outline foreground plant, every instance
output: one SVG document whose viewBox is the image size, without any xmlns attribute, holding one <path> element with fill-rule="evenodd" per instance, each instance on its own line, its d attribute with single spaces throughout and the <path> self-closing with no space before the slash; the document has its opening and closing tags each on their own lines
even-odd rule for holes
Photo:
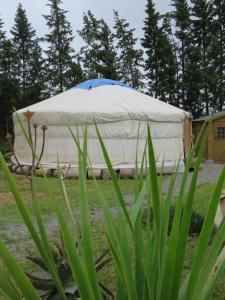
<svg viewBox="0 0 225 300">
<path fill-rule="evenodd" d="M 172 175 L 166 198 L 162 200 L 161 186 L 162 176 L 157 176 L 156 163 L 150 131 L 148 126 L 147 148 L 144 152 L 140 170 L 136 161 L 136 165 L 134 185 L 135 189 L 135 200 L 133 206 L 128 210 L 123 197 L 117 177 L 114 171 L 104 143 L 96 126 L 99 141 L 112 182 L 115 192 L 115 200 L 118 211 L 117 215 L 112 214 L 107 200 L 99 187 L 98 181 L 94 179 L 99 201 L 104 214 L 105 224 L 105 232 L 115 271 L 115 298 L 124 300 L 173 299 L 209 299 L 225 266 L 225 249 L 223 245 L 225 238 L 225 222 L 223 222 L 211 241 L 216 211 L 225 179 L 225 166 L 223 169 L 210 200 L 207 212 L 202 227 L 190 271 L 183 281 L 182 276 L 193 203 L 197 182 L 198 174 L 207 138 L 207 132 L 204 136 L 193 174 L 190 186 L 186 195 L 187 176 L 200 138 L 198 139 L 187 160 L 174 213 L 173 221 L 169 237 L 168 232 L 170 208 L 177 171 Z M 54 197 L 53 188 L 47 178 L 44 179 L 49 192 L 49 196 L 53 201 L 65 249 L 66 256 L 71 270 L 73 283 L 76 283 L 80 298 L 84 300 L 102 299 L 102 295 L 94 258 L 93 239 L 90 222 L 88 198 L 86 188 L 86 172 L 87 168 L 91 169 L 87 151 L 87 127 L 84 131 L 83 145 L 80 144 L 79 137 L 70 130 L 77 148 L 79 157 L 79 177 L 81 222 L 77 224 L 77 218 L 71 207 L 65 185 L 59 169 L 59 180 L 63 197 L 68 211 L 62 211 Z M 34 210 L 36 216 L 37 230 L 15 183 L 14 177 L 10 173 L 1 153 L 0 155 L 1 167 L 10 185 L 17 204 L 49 274 L 57 289 L 61 299 L 68 299 L 66 292 L 53 256 L 43 222 L 39 201 L 37 197 L 35 177 L 31 178 Z M 0 288 L 10 299 L 41 299 L 27 276 L 2 242 L 0 242 L 0 255 L 2 259 L 0 266 Z M 147 197 L 148 214 L 153 211 L 153 224 L 150 224 L 150 217 L 147 217 L 147 226 L 142 227 L 142 203 Z M 143 173 L 144 165 L 149 169 L 149 175 L 144 180 Z M 76 246 L 73 241 L 81 236 L 82 242 Z M 29 136 L 21 123 L 22 128 L 29 144 Z"/>
<path fill-rule="evenodd" d="M 39 291 L 38 292 L 42 299 L 51 300 L 60 299 L 60 296 L 54 281 L 48 271 L 48 269 L 44 262 L 42 258 L 37 256 L 33 253 L 29 251 L 29 254 L 26 258 L 36 265 L 41 272 L 39 275 L 35 275 L 30 272 L 26 272 L 26 274 L 35 288 Z M 67 258 L 66 252 L 63 244 L 61 240 L 61 243 L 55 243 L 54 247 L 52 247 L 52 255 L 55 263 L 57 267 L 57 271 L 64 290 L 67 298 L 71 300 L 80 299 L 78 287 L 76 283 L 73 279 L 71 268 Z M 99 272 L 111 261 L 111 257 L 108 256 L 109 252 L 108 250 L 105 250 L 95 261 L 96 272 Z M 103 299 L 113 299 L 114 297 L 112 292 L 103 283 L 99 281 L 99 283 L 101 290 L 101 294 Z M 79 243 L 75 242 L 77 248 Z"/>
</svg>

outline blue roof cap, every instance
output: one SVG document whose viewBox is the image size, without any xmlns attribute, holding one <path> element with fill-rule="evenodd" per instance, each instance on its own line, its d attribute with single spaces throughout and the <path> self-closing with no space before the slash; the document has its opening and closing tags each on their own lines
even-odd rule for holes
<svg viewBox="0 0 225 300">
<path fill-rule="evenodd" d="M 120 86 L 128 88 L 133 88 L 126 84 L 119 81 L 109 79 L 105 79 L 104 78 L 100 79 L 93 79 L 85 81 L 71 88 L 74 89 L 74 88 L 81 89 L 90 90 L 97 87 L 101 86 L 114 85 Z"/>
</svg>

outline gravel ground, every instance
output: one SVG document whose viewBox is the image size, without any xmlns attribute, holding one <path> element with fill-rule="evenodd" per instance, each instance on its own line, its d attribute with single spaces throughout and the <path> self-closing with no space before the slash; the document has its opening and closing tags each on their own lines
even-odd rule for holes
<svg viewBox="0 0 225 300">
<path fill-rule="evenodd" d="M 204 163 L 201 165 L 201 169 L 199 172 L 198 181 L 198 185 L 206 184 L 208 183 L 212 183 L 216 182 L 221 172 L 224 165 L 223 164 L 209 163 Z M 174 188 L 174 196 L 177 196 L 179 192 L 182 176 L 182 174 L 178 174 Z M 167 190 L 169 185 L 170 177 L 169 175 L 168 177 L 163 183 L 162 187 L 163 193 L 166 193 Z M 190 172 L 188 176 L 188 180 L 187 189 L 190 184 L 193 172 Z"/>
</svg>

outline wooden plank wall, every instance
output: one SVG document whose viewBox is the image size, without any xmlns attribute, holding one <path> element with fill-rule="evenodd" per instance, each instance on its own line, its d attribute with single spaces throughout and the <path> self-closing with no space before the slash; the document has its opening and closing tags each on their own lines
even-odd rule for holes
<svg viewBox="0 0 225 300">
<path fill-rule="evenodd" d="M 216 118 L 213 122 L 213 126 L 211 136 L 211 140 L 209 141 L 211 150 L 211 156 L 214 161 L 220 163 L 225 163 L 225 138 L 221 139 L 220 140 L 217 136 L 217 128 L 220 127 L 225 127 L 225 116 L 222 117 L 217 119 Z"/>
<path fill-rule="evenodd" d="M 212 160 L 219 163 L 225 163 L 225 139 L 218 139 L 217 136 L 217 128 L 220 127 L 225 127 L 225 116 L 222 117 L 217 119 L 213 119 L 211 127 L 209 131 L 209 134 L 205 151 L 204 155 L 204 159 L 208 160 Z M 194 142 L 200 132 L 202 126 L 203 126 L 204 122 L 200 122 L 193 122 L 193 130 Z M 198 154 L 199 149 L 200 145 L 197 149 L 196 154 Z M 200 143 L 201 145 L 202 138 L 201 136 Z"/>
</svg>

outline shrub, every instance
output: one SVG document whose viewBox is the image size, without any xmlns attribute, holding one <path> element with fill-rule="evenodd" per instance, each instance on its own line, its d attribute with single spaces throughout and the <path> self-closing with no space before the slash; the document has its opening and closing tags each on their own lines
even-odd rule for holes
<svg viewBox="0 0 225 300">
<path fill-rule="evenodd" d="M 3 155 L 5 160 L 8 161 L 9 161 L 12 154 L 12 148 L 10 144 L 9 143 L 2 139 L 0 139 L 0 151 L 1 151 Z"/>
<path fill-rule="evenodd" d="M 202 215 L 192 210 L 191 213 L 191 217 L 189 231 L 189 236 L 195 236 L 200 234 L 201 233 L 202 225 L 203 227 L 204 218 Z M 154 219 L 154 213 L 152 208 L 150 208 L 150 212 L 149 214 L 147 209 L 145 209 L 143 210 L 142 217 L 142 221 L 144 226 L 146 226 L 147 222 L 147 215 L 149 216 L 150 220 L 150 224 L 153 225 Z M 170 206 L 169 215 L 168 230 L 168 234 L 170 234 L 172 229 L 173 222 L 175 213 L 175 206 L 173 205 Z M 182 215 L 184 211 L 184 208 L 182 208 Z"/>
<path fill-rule="evenodd" d="M 198 143 L 198 139 L 187 161 L 174 214 L 170 235 L 167 234 L 168 229 L 171 200 L 176 173 L 172 176 L 165 202 L 161 196 L 161 176 L 158 179 L 152 141 L 148 126 L 147 150 L 143 155 L 143 164 L 147 163 L 149 174 L 146 179 L 140 176 L 136 167 L 134 186 L 135 186 L 135 202 L 131 209 L 127 208 L 109 157 L 99 131 L 96 126 L 98 138 L 112 182 L 115 192 L 118 215 L 112 214 L 107 201 L 100 189 L 98 182 L 94 179 L 99 201 L 103 210 L 105 221 L 105 233 L 115 269 L 116 285 L 116 299 L 127 299 L 131 300 L 144 299 L 209 299 L 215 287 L 217 281 L 225 265 L 225 248 L 222 248 L 225 235 L 225 222 L 223 222 L 209 245 L 216 211 L 225 177 L 225 166 L 223 169 L 211 198 L 198 241 L 190 271 L 183 281 L 182 272 L 191 219 L 192 207 L 197 181 L 198 173 L 204 150 L 207 134 L 204 137 L 192 177 L 191 183 L 186 198 L 185 193 L 188 172 Z M 67 213 L 62 211 L 54 195 L 50 180 L 44 178 L 49 193 L 49 197 L 53 200 L 67 258 L 71 269 L 73 280 L 78 289 L 80 298 L 84 300 L 102 299 L 95 263 L 91 231 L 85 176 L 87 166 L 91 168 L 87 152 L 87 127 L 84 131 L 84 141 L 82 147 L 75 134 L 71 131 L 78 150 L 79 162 L 79 175 L 81 226 L 77 228 L 76 217 L 71 209 L 65 185 L 60 172 L 58 171 L 62 194 L 67 207 Z M 25 203 L 7 166 L 1 153 L 0 160 L 1 167 L 8 181 L 24 221 L 27 226 L 36 245 L 40 255 L 57 289 L 61 299 L 68 299 L 54 261 L 43 221 L 36 189 L 35 177 L 31 176 L 31 185 L 35 215 L 38 229 L 36 227 L 26 207 Z M 0 268 L 0 288 L 11 299 L 40 299 L 40 296 L 16 260 L 10 253 L 4 244 L 0 240 L 0 254 L 2 261 Z M 147 196 L 148 211 L 152 208 L 154 217 L 152 227 L 148 218 L 144 235 L 141 215 L 142 203 Z M 76 246 L 74 242 L 74 236 L 78 240 L 81 235 L 83 240 Z M 26 130 L 22 127 L 28 142 L 33 147 Z"/>
</svg>

